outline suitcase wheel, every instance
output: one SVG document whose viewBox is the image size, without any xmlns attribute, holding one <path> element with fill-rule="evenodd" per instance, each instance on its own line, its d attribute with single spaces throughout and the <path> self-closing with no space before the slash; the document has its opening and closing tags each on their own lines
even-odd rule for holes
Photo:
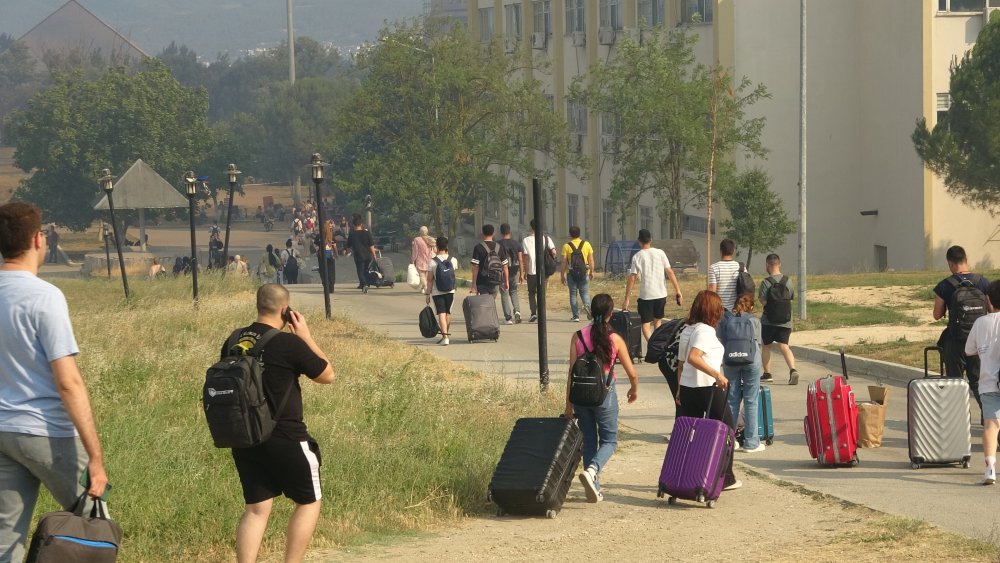
<svg viewBox="0 0 1000 563">
<path fill-rule="evenodd" d="M 855 467 L 859 465 L 859 459 L 856 453 L 855 454 L 853 458 L 850 463 L 850 467 Z"/>
<path fill-rule="evenodd" d="M 554 519 L 557 515 L 557 511 L 551 509 L 546 511 L 546 518 L 550 519 Z"/>
<path fill-rule="evenodd" d="M 970 462 L 968 459 L 964 459 L 966 460 L 963 460 L 962 465 L 963 468 L 968 469 L 970 466 Z"/>
<path fill-rule="evenodd" d="M 674 496 L 670 496 L 667 501 L 669 505 L 676 505 L 677 501 L 677 498 Z"/>
<path fill-rule="evenodd" d="M 711 501 L 707 501 L 706 504 L 707 508 L 712 509 L 715 507 L 716 503 L 716 501 L 714 500 L 709 500 Z"/>
<path fill-rule="evenodd" d="M 767 439 L 765 442 L 767 446 L 771 446 L 773 443 L 773 439 Z"/>
<path fill-rule="evenodd" d="M 921 468 L 921 466 L 919 463 L 913 462 L 915 463 L 911 463 L 911 468 L 915 470 L 917 470 Z"/>
<path fill-rule="evenodd" d="M 705 498 L 704 494 L 701 494 L 699 493 L 696 498 L 695 501 L 699 503 L 705 502 L 706 499 Z"/>
</svg>

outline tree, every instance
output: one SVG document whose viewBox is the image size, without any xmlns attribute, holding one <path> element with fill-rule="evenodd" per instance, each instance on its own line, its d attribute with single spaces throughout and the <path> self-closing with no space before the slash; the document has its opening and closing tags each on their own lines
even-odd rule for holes
<svg viewBox="0 0 1000 563">
<path fill-rule="evenodd" d="M 343 137 L 337 145 L 337 161 L 351 163 L 345 189 L 356 193 L 370 189 L 378 205 L 403 218 L 422 210 L 438 232 L 454 237 L 464 211 L 488 201 L 509 201 L 517 181 L 538 176 L 543 182 L 550 180 L 553 173 L 541 165 L 543 154 L 557 165 L 579 166 L 582 160 L 570 151 L 565 119 L 551 107 L 523 54 L 507 57 L 496 40 L 487 48 L 470 38 L 462 26 L 445 27 L 432 20 L 420 20 L 381 31 L 379 43 L 360 55 L 359 66 L 366 74 L 352 104 L 342 114 Z"/>
<path fill-rule="evenodd" d="M 721 222 L 721 226 L 726 229 L 726 236 L 736 242 L 738 246 L 747 248 L 746 264 L 748 268 L 755 249 L 770 250 L 782 245 L 788 235 L 796 231 L 797 225 L 789 217 L 780 198 L 770 188 L 771 180 L 761 168 L 753 168 L 738 176 L 734 185 L 721 192 L 723 202 L 729 210 L 730 218 Z"/>
<path fill-rule="evenodd" d="M 95 217 L 92 207 L 99 188 L 97 180 L 102 167 L 121 175 L 136 159 L 141 158 L 171 181 L 179 179 L 185 169 L 202 160 L 210 142 L 206 118 L 208 99 L 204 90 L 183 88 L 162 63 L 150 58 L 138 73 L 124 67 L 109 68 L 98 80 L 87 80 L 79 73 L 53 73 L 51 88 L 32 97 L 24 110 L 11 115 L 9 128 L 16 141 L 15 166 L 34 175 L 21 183 L 14 196 L 32 202 L 41 208 L 49 220 L 73 229 L 87 228 Z"/>
<path fill-rule="evenodd" d="M 949 193 L 958 197 L 967 205 L 984 208 L 994 215 L 1000 212 L 1000 141 L 1000 64 L 1000 18 L 995 14 L 980 32 L 975 45 L 952 70 L 949 92 L 951 103 L 932 130 L 928 130 L 925 118 L 918 119 L 912 138 L 917 153 L 927 167 L 943 179 Z"/>
</svg>

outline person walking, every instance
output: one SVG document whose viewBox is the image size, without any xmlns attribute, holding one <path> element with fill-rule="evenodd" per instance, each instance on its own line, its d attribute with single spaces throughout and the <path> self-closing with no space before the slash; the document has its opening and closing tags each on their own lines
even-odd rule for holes
<svg viewBox="0 0 1000 563">
<path fill-rule="evenodd" d="M 57 231 L 54 224 L 49 226 L 47 237 L 47 244 L 49 251 L 48 262 L 55 264 L 59 262 L 59 248 L 60 236 Z"/>
<path fill-rule="evenodd" d="M 352 255 L 355 263 L 359 284 L 357 287 L 367 294 L 369 284 L 368 271 L 371 265 L 371 261 L 375 259 L 376 253 L 375 245 L 371 233 L 363 228 L 363 224 L 360 215 L 355 215 L 353 219 L 353 228 L 350 233 L 347 240 L 347 247 Z"/>
<path fill-rule="evenodd" d="M 721 259 L 711 265 L 708 280 L 708 290 L 717 293 L 721 299 L 724 309 L 731 310 L 735 304 L 737 295 L 736 294 L 737 279 L 740 272 L 740 264 L 734 259 L 736 251 L 735 243 L 730 239 L 725 239 L 719 244 Z"/>
<path fill-rule="evenodd" d="M 93 499 L 101 498 L 108 484 L 103 453 L 87 389 L 76 358 L 79 353 L 65 297 L 59 289 L 37 276 L 46 258 L 46 236 L 42 229 L 40 209 L 26 203 L 16 202 L 0 206 L 0 308 L 0 561 L 22 561 L 30 523 L 42 483 L 64 510 L 70 510 L 84 491 Z M 81 486 L 81 477 L 86 470 L 88 483 Z"/>
<path fill-rule="evenodd" d="M 646 229 L 641 229 L 638 234 L 639 250 L 632 256 L 623 304 L 623 310 L 628 310 L 632 290 L 637 280 L 639 281 L 639 292 L 637 300 L 637 308 L 641 319 L 643 336 L 648 341 L 653 331 L 660 326 L 665 315 L 665 306 L 668 293 L 664 279 L 669 279 L 674 289 L 676 305 L 681 306 L 683 299 L 679 283 L 672 269 L 668 258 L 662 250 L 651 246 L 651 233 Z"/>
<path fill-rule="evenodd" d="M 509 264 L 504 247 L 493 240 L 494 228 L 492 224 L 484 224 L 481 231 L 483 240 L 474 248 L 471 260 L 471 281 L 470 293 L 480 295 L 489 294 L 495 297 L 499 291 L 507 291 L 509 287 Z"/>
<path fill-rule="evenodd" d="M 508 260 L 509 286 L 508 290 L 501 292 L 501 302 L 506 324 L 522 323 L 518 293 L 518 287 L 521 275 L 521 265 L 524 260 L 524 253 L 520 242 L 511 237 L 511 226 L 504 222 L 500 227 L 501 239 L 499 243 L 505 250 Z"/>
<path fill-rule="evenodd" d="M 435 248 L 436 243 L 435 239 L 429 236 L 429 231 L 427 226 L 421 226 L 419 230 L 418 236 L 414 237 L 411 244 L 411 262 L 418 272 L 421 284 L 420 291 L 425 293 L 425 288 L 424 282 L 426 281 L 428 269 L 428 261 L 436 255 Z"/>
<path fill-rule="evenodd" d="M 437 343 L 446 346 L 450 344 L 450 338 L 451 311 L 456 290 L 456 280 L 455 273 L 458 267 L 457 259 L 449 255 L 449 241 L 447 237 L 441 236 L 436 239 L 436 255 L 429 263 L 425 283 L 426 302 L 428 305 L 433 301 L 442 337 Z"/>
<path fill-rule="evenodd" d="M 538 277 L 535 250 L 535 240 L 537 224 L 535 219 L 530 219 L 530 234 L 523 239 L 522 248 L 524 253 L 521 271 L 521 282 L 527 284 L 530 315 L 529 322 L 535 322 L 537 318 L 537 297 Z M 554 258 L 556 254 L 556 248 L 550 237 L 543 235 L 543 248 Z M 548 279 L 541 271 L 543 284 Z"/>
<path fill-rule="evenodd" d="M 966 356 L 965 351 L 967 338 L 976 319 L 987 314 L 986 293 L 989 289 L 989 282 L 985 277 L 971 272 L 964 247 L 955 245 L 946 250 L 946 261 L 952 275 L 940 281 L 934 288 L 935 300 L 932 313 L 934 320 L 940 320 L 947 312 L 948 324 L 941 334 L 937 344 L 943 349 L 942 353 L 947 377 L 967 377 L 976 402 L 982 407 L 979 390 L 980 366 L 980 356 Z"/>
<path fill-rule="evenodd" d="M 282 270 L 285 284 L 299 284 L 300 267 L 298 259 L 298 252 L 294 247 L 293 239 L 289 238 L 285 244 L 286 248 L 282 251 L 281 256 Z"/>
<path fill-rule="evenodd" d="M 569 375 L 567 381 L 565 409 L 564 415 L 568 418 L 576 417 L 583 437 L 583 471 L 580 477 L 588 502 L 595 503 L 603 500 L 599 477 L 616 449 L 617 441 L 619 408 L 614 367 L 617 358 L 630 381 L 630 388 L 627 394 L 628 403 L 634 403 L 638 397 L 638 377 L 627 346 L 623 339 L 610 328 L 610 320 L 615 305 L 610 295 L 602 293 L 595 296 L 591 304 L 591 310 L 594 318 L 593 322 L 575 333 L 571 338 L 570 346 Z M 569 400 L 573 367 L 577 358 L 592 350 L 603 367 L 605 375 L 610 379 L 610 387 L 603 403 L 595 407 L 575 405 Z"/>
<path fill-rule="evenodd" d="M 998 440 L 1000 429 L 1000 369 L 1000 308 L 993 303 L 1000 305 L 1000 279 L 989 284 L 987 293 L 989 313 L 975 321 L 966 342 L 964 352 L 971 357 L 977 357 L 981 363 L 981 376 L 978 383 L 978 391 L 982 406 L 984 425 L 982 436 L 982 443 L 986 467 L 982 483 L 986 485 L 996 484 L 996 459 Z"/>
<path fill-rule="evenodd" d="M 735 451 L 754 453 L 765 451 L 765 445 L 760 442 L 758 418 L 760 383 L 762 372 L 760 344 L 761 340 L 761 321 L 753 314 L 754 298 L 752 294 L 744 294 L 738 297 L 731 316 L 725 321 L 726 327 L 722 329 L 723 338 L 722 342 L 725 350 L 741 344 L 748 344 L 755 348 L 752 363 L 745 365 L 730 365 L 723 361 L 723 371 L 729 383 L 728 404 L 732 416 L 737 417 L 742 405 L 744 424 L 744 439 L 742 447 Z M 741 323 L 747 323 L 752 327 L 753 339 L 750 343 L 735 343 L 730 340 L 735 331 L 727 330 Z"/>
<path fill-rule="evenodd" d="M 591 306 L 589 292 L 589 285 L 595 270 L 593 248 L 589 242 L 581 239 L 581 229 L 577 226 L 570 226 L 569 231 L 570 241 L 563 245 L 562 250 L 563 261 L 560 275 L 562 284 L 569 288 L 569 299 L 572 313 L 571 322 L 580 322 L 580 313 L 578 299 L 583 301 L 584 311 L 588 319 L 592 319 L 590 310 Z"/>
<path fill-rule="evenodd" d="M 280 260 L 274 254 L 272 245 L 268 244 L 258 263 L 255 272 L 258 279 L 258 283 L 262 285 L 266 283 L 273 283 L 281 280 L 276 280 L 280 266 Z"/>
<path fill-rule="evenodd" d="M 678 368 L 679 389 L 676 398 L 678 416 L 701 418 L 707 414 L 708 418 L 722 421 L 735 431 L 734 418 L 728 406 L 727 392 L 729 381 L 721 371 L 725 347 L 716 335 L 716 329 L 724 311 L 719 295 L 709 290 L 702 290 L 695 297 L 686 322 L 688 326 L 681 334 L 679 345 Z M 742 481 L 736 479 L 730 454 L 723 490 L 733 490 L 742 487 Z"/>
<path fill-rule="evenodd" d="M 761 281 L 758 296 L 763 308 L 763 313 L 761 317 L 762 366 L 763 372 L 760 382 L 767 383 L 773 382 L 773 377 L 770 371 L 771 364 L 772 346 L 777 346 L 789 370 L 789 385 L 797 385 L 799 379 L 794 356 L 789 344 L 793 326 L 791 302 L 794 298 L 794 291 L 787 276 L 782 275 L 780 256 L 772 253 L 766 257 L 766 268 L 769 275 Z"/>
<path fill-rule="evenodd" d="M 334 235 L 334 222 L 331 218 L 325 221 L 320 233 L 315 234 L 314 241 L 316 248 L 325 253 L 326 276 L 329 292 L 334 293 L 334 288 L 336 280 L 336 260 L 338 256 L 337 245 Z M 319 260 L 319 250 L 317 253 L 317 263 L 318 267 L 322 267 Z"/>
</svg>

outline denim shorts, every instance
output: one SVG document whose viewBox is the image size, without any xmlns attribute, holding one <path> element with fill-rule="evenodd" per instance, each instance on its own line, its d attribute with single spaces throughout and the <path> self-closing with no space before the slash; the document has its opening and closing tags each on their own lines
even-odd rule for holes
<svg viewBox="0 0 1000 563">
<path fill-rule="evenodd" d="M 989 393 L 981 394 L 983 417 L 985 419 L 1000 419 L 1000 392 L 993 392 Z"/>
</svg>

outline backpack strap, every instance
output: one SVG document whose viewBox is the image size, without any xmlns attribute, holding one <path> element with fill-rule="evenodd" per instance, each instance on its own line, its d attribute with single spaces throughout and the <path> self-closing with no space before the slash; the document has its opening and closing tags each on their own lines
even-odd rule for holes
<svg viewBox="0 0 1000 563">
<path fill-rule="evenodd" d="M 585 353 L 592 353 L 592 350 L 588 348 L 582 333 L 582 330 L 578 330 L 576 333 L 578 340 L 581 344 L 584 349 Z"/>
<path fill-rule="evenodd" d="M 781 278 L 775 285 L 780 285 L 784 286 L 787 284 L 788 278 L 785 274 Z"/>
</svg>

